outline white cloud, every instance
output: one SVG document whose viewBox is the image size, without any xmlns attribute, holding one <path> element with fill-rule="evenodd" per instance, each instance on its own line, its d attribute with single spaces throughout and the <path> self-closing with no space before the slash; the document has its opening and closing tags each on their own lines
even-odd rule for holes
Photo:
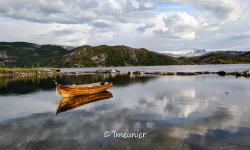
<svg viewBox="0 0 250 150">
<path fill-rule="evenodd" d="M 84 24 L 63 24 L 53 23 L 49 24 L 37 23 L 33 23 L 25 21 L 21 21 L 17 23 L 16 21 L 11 19 L 7 19 L 2 22 L 0 26 L 0 40 L 11 41 L 24 41 L 29 42 L 31 41 L 40 44 L 47 44 L 45 43 L 55 44 L 76 45 L 87 44 L 90 39 L 89 33 L 90 33 L 93 28 L 94 27 Z"/>
<path fill-rule="evenodd" d="M 102 1 L 96 0 L 71 0 L 73 1 L 63 0 L 52 1 L 50 0 L 39 0 L 35 1 L 29 0 L 20 0 L 16 2 L 9 0 L 0 0 L 0 14 L 3 16 L 36 22 L 48 23 L 52 22 L 59 23 L 67 23 L 71 24 L 76 23 L 83 23 L 90 22 L 96 19 L 104 19 L 117 21 L 118 20 L 126 20 L 122 17 L 125 13 L 137 11 L 150 9 L 154 5 L 149 1 L 135 0 L 100 0 Z"/>
<path fill-rule="evenodd" d="M 135 47 L 145 47 L 153 50 L 207 48 L 211 47 L 209 41 L 219 42 L 218 38 L 213 39 L 213 35 L 220 34 L 223 30 L 228 31 L 220 38 L 228 38 L 232 36 L 232 33 L 226 34 L 230 29 L 225 30 L 224 27 L 232 25 L 234 28 L 242 26 L 241 23 L 249 19 L 250 12 L 244 10 L 250 8 L 241 0 L 70 0 L 72 1 L 64 0 L 51 1 L 49 0 L 20 0 L 16 1 L 8 0 L 0 0 L 0 29 L 1 33 L 0 38 L 1 41 L 25 41 L 41 43 L 68 44 L 72 45 L 95 44 L 123 44 Z M 246 26 L 244 31 L 239 31 L 242 33 L 250 30 Z M 167 8 L 178 6 L 176 9 L 169 9 Z M 157 9 L 162 6 L 165 9 Z M 213 44 L 219 46 L 224 44 Z M 242 30 L 241 27 L 236 30 Z"/>
<path fill-rule="evenodd" d="M 173 2 L 177 4 L 183 4 L 190 5 L 197 9 L 198 9 L 199 14 L 207 18 L 203 18 L 203 19 L 213 21 L 209 24 L 223 24 L 228 21 L 236 20 L 241 17 L 242 9 L 241 5 L 239 0 L 160 0 L 163 2 Z"/>
<path fill-rule="evenodd" d="M 154 27 L 156 25 L 152 23 L 145 23 L 147 24 L 143 24 L 143 25 L 138 27 L 137 30 L 138 32 L 142 33 L 146 32 L 146 30 Z"/>
<path fill-rule="evenodd" d="M 231 39 L 236 40 L 241 40 L 250 39 L 250 31 L 248 31 L 241 33 L 237 33 L 231 37 Z"/>
<path fill-rule="evenodd" d="M 166 15 L 162 17 L 162 21 L 164 22 L 164 27 L 162 28 L 155 29 L 154 32 L 159 35 L 162 36 L 177 39 L 175 38 L 186 39 L 194 39 L 195 37 L 196 31 L 198 31 L 199 30 L 200 22 L 194 17 L 190 15 L 185 12 L 177 12 L 176 14 L 172 15 Z"/>
</svg>

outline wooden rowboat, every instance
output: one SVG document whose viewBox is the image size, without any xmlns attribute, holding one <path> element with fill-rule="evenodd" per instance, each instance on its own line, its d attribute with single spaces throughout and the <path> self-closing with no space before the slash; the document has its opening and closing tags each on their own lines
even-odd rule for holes
<svg viewBox="0 0 250 150">
<path fill-rule="evenodd" d="M 94 94 L 90 95 L 86 95 L 77 97 L 65 97 L 60 100 L 60 103 L 57 109 L 56 114 L 60 113 L 61 112 L 67 111 L 71 109 L 79 107 L 86 104 L 102 100 L 112 98 L 113 96 L 111 92 L 104 91 L 104 92 Z"/>
<path fill-rule="evenodd" d="M 110 88 L 112 87 L 112 83 L 104 82 L 98 82 L 96 83 L 80 85 L 60 85 L 56 83 L 57 87 L 56 87 L 59 94 L 63 97 L 73 97 L 77 96 L 88 95 L 98 93 L 105 91 Z"/>
</svg>

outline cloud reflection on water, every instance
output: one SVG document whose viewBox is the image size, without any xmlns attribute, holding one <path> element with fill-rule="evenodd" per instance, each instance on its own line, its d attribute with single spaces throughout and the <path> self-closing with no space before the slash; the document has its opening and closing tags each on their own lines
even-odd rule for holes
<svg viewBox="0 0 250 150">
<path fill-rule="evenodd" d="M 46 121 L 39 130 L 31 141 L 26 145 L 26 149 L 118 149 L 166 149 L 166 147 L 171 149 L 191 149 L 197 146 L 207 148 L 206 142 L 211 142 L 215 144 L 213 148 L 217 146 L 230 145 L 230 139 L 219 141 L 211 141 L 211 139 L 216 139 L 221 134 L 214 134 L 219 132 L 228 135 L 235 135 L 232 139 L 236 140 L 239 138 L 238 134 L 242 134 L 242 130 L 249 131 L 249 113 L 248 109 L 249 105 L 247 101 L 249 98 L 248 90 L 250 87 L 248 79 L 238 79 L 227 77 L 222 78 L 213 76 L 197 76 L 195 77 L 160 77 L 155 80 L 151 80 L 144 84 L 136 83 L 126 87 L 115 87 L 110 90 L 114 96 L 111 101 L 102 101 L 85 105 L 77 109 L 56 115 L 47 109 L 39 114 L 34 114 L 15 119 L 7 120 L 0 122 L 0 149 L 19 149 L 24 143 L 35 131 L 44 120 Z M 147 131 L 148 133 L 144 139 L 136 140 L 103 138 L 103 131 Z M 242 148 L 241 146 L 247 145 L 246 141 L 238 141 L 234 148 Z M 204 143 L 197 143 L 195 138 L 204 139 Z M 250 132 L 245 132 L 245 139 L 250 139 Z M 230 90 L 230 94 L 225 95 L 225 90 Z"/>
</svg>

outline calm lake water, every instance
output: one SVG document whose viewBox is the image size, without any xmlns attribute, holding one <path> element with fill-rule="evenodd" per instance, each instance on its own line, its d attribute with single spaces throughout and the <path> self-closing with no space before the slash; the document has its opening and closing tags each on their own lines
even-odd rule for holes
<svg viewBox="0 0 250 150">
<path fill-rule="evenodd" d="M 153 150 L 180 149 L 250 149 L 250 79 L 241 77 L 236 79 L 234 76 L 202 75 L 194 76 L 138 76 L 118 75 L 114 76 L 108 75 L 84 75 L 80 76 L 41 77 L 25 78 L 18 78 L 0 77 L 0 150 L 8 149 L 43 150 L 51 149 L 56 150 L 70 149 L 75 150 L 124 149 L 128 150 L 133 149 Z M 109 89 L 108 97 L 97 95 L 100 99 L 93 98 L 93 102 L 56 114 L 61 98 L 56 92 L 53 79 L 55 79 L 62 84 L 81 84 L 102 81 L 113 82 L 113 88 Z M 221 67 L 209 65 L 209 68 L 202 66 L 193 66 L 197 69 L 213 69 L 225 70 L 225 68 L 233 70 L 243 70 L 250 69 L 250 65 L 225 65 Z M 131 138 L 115 137 L 111 134 L 115 133 L 146 133 L 144 138 L 135 137 Z M 189 66 L 182 66 L 173 70 L 190 70 Z M 110 136 L 104 138 L 104 132 L 111 132 Z M 151 70 L 156 70 L 162 67 L 151 67 Z M 135 70 L 143 70 L 140 67 Z"/>
<path fill-rule="evenodd" d="M 250 68 L 250 64 L 231 64 L 229 65 L 220 64 L 216 65 L 178 65 L 160 66 L 144 66 L 136 67 L 138 66 L 124 67 L 104 67 L 111 69 L 111 68 L 119 70 L 123 73 L 125 72 L 126 73 L 129 71 L 147 71 L 152 72 L 156 71 L 175 72 L 183 72 L 208 71 L 222 71 L 220 70 L 229 71 L 240 71 L 249 70 Z M 81 71 L 95 71 L 99 69 L 103 69 L 104 68 L 96 67 L 92 67 L 88 68 L 63 68 L 60 70 L 64 72 Z"/>
</svg>

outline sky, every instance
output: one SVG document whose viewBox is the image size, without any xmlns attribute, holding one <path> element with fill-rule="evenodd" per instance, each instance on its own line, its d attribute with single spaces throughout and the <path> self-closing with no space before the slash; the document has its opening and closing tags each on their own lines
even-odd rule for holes
<svg viewBox="0 0 250 150">
<path fill-rule="evenodd" d="M 30 42 L 40 44 L 53 44 L 74 46 L 87 45 L 125 45 L 137 48 L 145 48 L 155 51 L 179 51 L 195 49 L 220 50 L 250 50 L 250 0 L 55 0 L 19 0 L 15 1 L 11 0 L 0 0 L 0 41 L 8 41 L 6 42 L 21 41 Z"/>
</svg>

